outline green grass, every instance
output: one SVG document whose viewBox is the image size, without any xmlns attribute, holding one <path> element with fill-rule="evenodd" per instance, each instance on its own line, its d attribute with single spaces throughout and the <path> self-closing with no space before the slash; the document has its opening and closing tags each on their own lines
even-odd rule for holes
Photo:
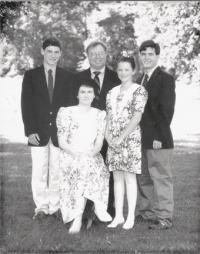
<svg viewBox="0 0 200 254">
<path fill-rule="evenodd" d="M 127 232 L 121 229 L 109 229 L 103 224 L 92 227 L 89 231 L 83 230 L 80 234 L 74 235 L 68 235 L 68 225 L 64 225 L 60 220 L 50 217 L 41 222 L 37 222 L 32 220 L 34 208 L 31 191 L 31 161 L 29 148 L 26 145 L 17 143 L 7 143 L 2 140 L 1 150 L 0 154 L 1 158 L 2 204 L 2 233 L 3 239 L 1 239 L 2 249 L 0 246 L 0 254 L 7 253 L 138 253 L 136 254 L 145 253 L 200 253 L 198 250 L 199 226 L 199 186 L 200 178 L 199 174 L 200 160 L 200 148 L 196 142 L 177 141 L 175 151 L 173 164 L 175 200 L 174 225 L 172 229 L 164 231 L 154 231 L 148 230 L 146 225 L 136 225 L 134 229 Z"/>
</svg>

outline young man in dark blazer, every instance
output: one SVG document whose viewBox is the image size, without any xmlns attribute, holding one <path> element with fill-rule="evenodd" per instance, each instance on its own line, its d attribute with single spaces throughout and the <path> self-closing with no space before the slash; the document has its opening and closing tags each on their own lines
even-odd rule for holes
<svg viewBox="0 0 200 254">
<path fill-rule="evenodd" d="M 139 214 L 136 218 L 136 222 L 142 222 L 146 221 L 150 222 L 149 227 L 151 229 L 166 229 L 172 227 L 172 221 L 174 205 L 173 194 L 173 184 L 171 164 L 172 160 L 172 155 L 174 144 L 172 134 L 170 127 L 174 112 L 175 100 L 175 82 L 173 77 L 168 73 L 164 71 L 158 66 L 158 62 L 160 53 L 160 48 L 158 44 L 151 40 L 143 42 L 139 48 L 141 61 L 144 68 L 144 73 L 138 82 L 144 85 L 148 93 L 148 100 L 141 120 L 143 155 L 143 162 L 142 175 L 138 176 L 139 198 Z"/>
<path fill-rule="evenodd" d="M 99 93 L 98 97 L 92 105 L 93 106 L 102 110 L 106 110 L 106 97 L 109 90 L 116 86 L 120 84 L 120 80 L 118 78 L 117 74 L 106 66 L 107 56 L 107 48 L 105 44 L 100 41 L 93 41 L 87 46 L 86 51 L 88 59 L 90 66 L 91 67 L 87 69 L 78 73 L 76 77 L 77 79 L 77 84 L 89 81 L 94 81 L 98 89 Z M 114 201 L 113 178 L 112 173 L 111 175 L 109 185 L 109 191 L 108 212 L 113 216 L 114 214 L 114 209 L 113 205 Z M 107 149 L 107 144 L 105 140 L 101 152 L 105 160 Z M 87 227 L 89 228 L 91 224 L 91 219 Z M 86 213 L 88 213 L 88 209 L 86 209 Z M 89 208 L 88 204 L 86 208 Z"/>
<path fill-rule="evenodd" d="M 26 71 L 23 79 L 21 99 L 22 116 L 24 124 L 25 134 L 28 138 L 28 145 L 31 146 L 32 168 L 32 189 L 33 199 L 36 206 L 33 219 L 46 217 L 44 216 L 54 214 L 58 211 L 59 205 L 59 185 L 58 154 L 59 151 L 58 146 L 56 122 L 56 116 L 58 111 L 61 106 L 69 106 L 70 100 L 71 74 L 60 68 L 57 65 L 61 55 L 61 46 L 58 40 L 54 38 L 49 38 L 43 42 L 41 53 L 43 56 L 43 65 L 34 69 Z"/>
</svg>

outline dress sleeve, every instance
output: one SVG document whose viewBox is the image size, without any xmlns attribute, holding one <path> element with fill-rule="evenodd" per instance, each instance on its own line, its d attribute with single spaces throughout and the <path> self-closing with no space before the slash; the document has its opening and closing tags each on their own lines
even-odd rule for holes
<svg viewBox="0 0 200 254">
<path fill-rule="evenodd" d="M 56 120 L 57 128 L 57 133 L 58 137 L 63 136 L 63 134 L 67 132 L 69 128 L 70 122 L 70 116 L 68 108 L 61 107 L 58 112 Z"/>
<path fill-rule="evenodd" d="M 133 106 L 134 110 L 142 113 L 144 112 L 144 108 L 147 102 L 148 96 L 148 94 L 146 90 L 141 86 L 136 90 L 136 92 L 134 94 L 135 99 L 134 97 L 133 104 L 134 104 Z"/>
<path fill-rule="evenodd" d="M 104 138 L 105 134 L 106 120 L 106 112 L 104 111 L 100 111 L 98 114 L 98 123 L 97 136 L 97 140 L 100 142 L 102 142 Z"/>
</svg>

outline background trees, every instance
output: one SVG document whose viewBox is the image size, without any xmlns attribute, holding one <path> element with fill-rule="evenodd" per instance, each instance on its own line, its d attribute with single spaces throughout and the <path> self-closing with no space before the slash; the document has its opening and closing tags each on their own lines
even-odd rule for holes
<svg viewBox="0 0 200 254">
<path fill-rule="evenodd" d="M 41 58 L 39 49 L 44 38 L 51 36 L 55 36 L 59 38 L 63 46 L 63 56 L 60 63 L 65 67 L 75 71 L 85 59 L 84 48 L 84 43 L 93 38 L 100 38 L 108 44 L 109 48 L 109 53 L 108 64 L 114 68 L 116 61 L 121 54 L 130 55 L 134 55 L 137 60 L 138 46 L 144 39 L 153 39 L 159 42 L 162 48 L 161 55 L 161 65 L 163 65 L 177 77 L 186 76 L 190 79 L 192 77 L 197 79 L 196 73 L 199 65 L 199 61 L 198 57 L 200 49 L 200 1 L 152 1 L 148 2 L 132 1 L 63 1 L 59 1 L 7 2 L 0 2 L 1 31 L 3 35 L 0 45 L 4 48 L 3 67 L 2 75 L 7 73 L 12 74 L 22 73 L 26 69 L 37 65 L 41 62 Z"/>
</svg>

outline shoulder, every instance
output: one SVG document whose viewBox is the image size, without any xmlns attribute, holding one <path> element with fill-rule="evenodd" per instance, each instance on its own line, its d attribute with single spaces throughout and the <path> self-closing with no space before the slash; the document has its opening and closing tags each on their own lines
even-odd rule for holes
<svg viewBox="0 0 200 254">
<path fill-rule="evenodd" d="M 70 112 L 72 112 L 76 106 L 71 106 L 67 107 L 60 107 L 59 111 L 58 112 L 60 115 L 65 114 L 70 114 Z"/>
<path fill-rule="evenodd" d="M 96 109 L 98 108 L 93 108 L 93 111 L 101 118 L 105 118 L 106 115 L 106 111 L 104 110 Z"/>
<path fill-rule="evenodd" d="M 171 81 L 174 82 L 174 78 L 169 72 L 165 71 L 159 67 L 159 74 L 163 79 L 167 81 Z"/>
<path fill-rule="evenodd" d="M 79 77 L 80 75 L 81 77 L 84 76 L 91 74 L 90 73 L 90 68 L 88 68 L 88 69 L 80 71 L 75 73 L 75 75 Z"/>
<path fill-rule="evenodd" d="M 105 70 L 105 75 L 108 75 L 110 78 L 116 80 L 119 84 L 120 81 L 116 72 L 117 71 L 112 70 L 108 67 L 106 67 Z"/>
<path fill-rule="evenodd" d="M 57 66 L 56 71 L 58 74 L 66 77 L 73 77 L 74 74 L 70 71 L 61 67 Z"/>
<path fill-rule="evenodd" d="M 147 93 L 146 89 L 141 85 L 140 85 L 136 83 L 134 83 L 135 88 L 136 86 L 136 91 L 140 92 L 141 93 Z"/>
<path fill-rule="evenodd" d="M 106 72 L 110 74 L 111 75 L 116 76 L 117 75 L 116 71 L 113 70 L 106 66 L 105 71 Z"/>
<path fill-rule="evenodd" d="M 25 71 L 25 75 L 35 75 L 37 73 L 42 71 L 43 69 L 43 67 L 42 66 L 38 66 L 40 67 L 33 68 Z"/>
<path fill-rule="evenodd" d="M 118 85 L 114 87 L 108 92 L 111 94 L 119 90 L 121 85 Z"/>
</svg>

